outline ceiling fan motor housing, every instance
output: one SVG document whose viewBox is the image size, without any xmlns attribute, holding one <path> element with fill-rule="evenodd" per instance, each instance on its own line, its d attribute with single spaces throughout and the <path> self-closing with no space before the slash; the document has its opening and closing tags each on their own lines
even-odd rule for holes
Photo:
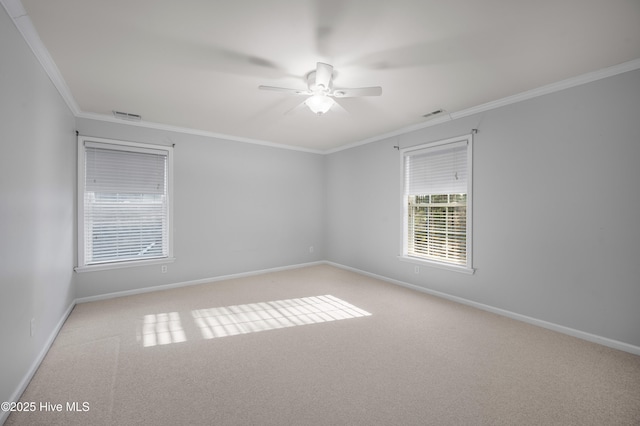
<svg viewBox="0 0 640 426">
<path fill-rule="evenodd" d="M 323 86 L 318 87 L 316 83 L 316 70 L 310 72 L 307 76 L 307 84 L 310 91 L 314 93 L 329 94 L 333 87 L 332 75 L 329 80 L 328 87 L 321 87 Z"/>
</svg>

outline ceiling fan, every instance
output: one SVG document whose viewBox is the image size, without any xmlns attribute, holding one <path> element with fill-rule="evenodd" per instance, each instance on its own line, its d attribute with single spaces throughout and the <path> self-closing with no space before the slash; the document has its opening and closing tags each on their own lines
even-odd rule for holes
<svg viewBox="0 0 640 426">
<path fill-rule="evenodd" d="M 380 96 L 382 93 L 382 88 L 378 86 L 374 87 L 354 88 L 334 88 L 332 79 L 333 77 L 333 66 L 322 62 L 318 62 L 315 71 L 310 72 L 307 76 L 307 90 L 286 88 L 260 85 L 258 88 L 262 90 L 269 90 L 283 92 L 298 95 L 303 95 L 310 96 L 303 102 L 311 111 L 319 115 L 326 113 L 335 103 L 334 98 L 341 98 L 371 96 Z"/>
</svg>

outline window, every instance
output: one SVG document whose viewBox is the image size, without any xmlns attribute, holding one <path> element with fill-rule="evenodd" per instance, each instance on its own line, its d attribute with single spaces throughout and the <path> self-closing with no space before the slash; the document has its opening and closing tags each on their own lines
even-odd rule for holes
<svg viewBox="0 0 640 426">
<path fill-rule="evenodd" d="M 403 226 L 402 259 L 426 262 L 467 272 L 472 272 L 471 246 L 472 152 L 472 134 L 463 137 L 449 139 L 402 150 L 403 190 Z"/>
<path fill-rule="evenodd" d="M 171 217 L 172 148 L 79 136 L 78 164 L 78 194 L 79 222 L 78 269 L 102 269 L 134 265 L 142 261 L 159 260 L 172 260 Z"/>
</svg>

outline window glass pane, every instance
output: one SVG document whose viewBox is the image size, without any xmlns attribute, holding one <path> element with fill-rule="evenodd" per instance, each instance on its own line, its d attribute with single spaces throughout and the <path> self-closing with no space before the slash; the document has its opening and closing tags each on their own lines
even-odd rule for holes
<svg viewBox="0 0 640 426">
<path fill-rule="evenodd" d="M 435 195 L 432 195 L 431 197 L 432 203 L 447 203 L 448 201 L 448 195 L 446 194 L 439 194 Z"/>
<path fill-rule="evenodd" d="M 465 203 L 467 198 L 467 194 L 451 194 L 450 197 L 450 201 L 453 203 L 460 202 Z"/>
<path fill-rule="evenodd" d="M 445 201 L 453 197 L 447 195 L 439 194 L 429 197 L 441 202 L 432 204 L 420 204 L 419 201 L 429 196 L 422 196 L 410 197 L 408 208 L 409 213 L 408 222 L 408 254 L 434 258 L 445 259 L 457 264 L 466 264 L 466 205 L 461 205 L 466 201 L 466 197 L 458 197 L 459 201 L 455 207 Z"/>
</svg>

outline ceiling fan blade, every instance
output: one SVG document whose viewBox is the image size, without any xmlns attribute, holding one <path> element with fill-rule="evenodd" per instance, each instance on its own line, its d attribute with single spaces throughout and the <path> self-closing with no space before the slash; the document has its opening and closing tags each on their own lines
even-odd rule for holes
<svg viewBox="0 0 640 426">
<path fill-rule="evenodd" d="M 321 87 L 327 90 L 329 89 L 333 71 L 333 66 L 324 63 L 318 62 L 317 65 L 315 79 L 315 84 L 317 88 Z"/>
<path fill-rule="evenodd" d="M 308 114 L 309 110 L 306 104 L 308 98 L 303 101 L 297 104 L 293 107 L 285 111 L 284 114 L 285 116 L 296 115 L 302 112 L 307 112 Z"/>
<path fill-rule="evenodd" d="M 335 35 L 337 25 L 346 18 L 344 14 L 346 6 L 343 0 L 314 0 L 315 24 L 315 32 L 317 53 L 324 57 L 329 57 L 333 56 L 330 51 L 331 44 L 332 40 Z"/>
<path fill-rule="evenodd" d="M 374 87 L 357 88 L 339 89 L 335 89 L 331 95 L 337 98 L 355 97 L 370 96 L 380 96 L 382 93 L 382 88 L 378 86 Z"/>
<path fill-rule="evenodd" d="M 257 87 L 261 90 L 266 90 L 282 92 L 299 95 L 310 95 L 312 94 L 309 90 L 297 89 L 286 88 L 270 86 L 261 85 Z"/>
<path fill-rule="evenodd" d="M 342 115 L 349 114 L 348 110 L 337 100 L 335 100 L 335 102 L 333 106 L 331 107 L 331 111 L 336 112 Z"/>
</svg>

